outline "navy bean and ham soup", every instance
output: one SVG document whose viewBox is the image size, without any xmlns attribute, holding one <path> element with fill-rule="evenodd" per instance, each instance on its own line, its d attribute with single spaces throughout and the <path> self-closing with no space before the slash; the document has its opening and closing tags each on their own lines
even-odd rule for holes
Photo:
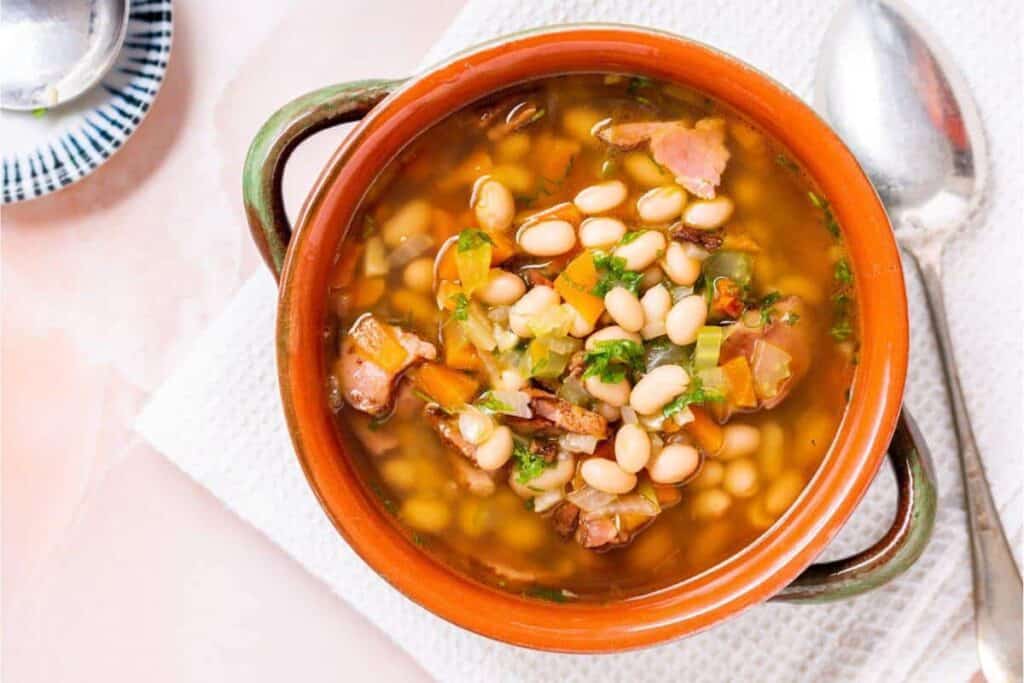
<svg viewBox="0 0 1024 683">
<path fill-rule="evenodd" d="M 599 600 L 639 594 L 684 580 L 717 564 L 750 543 L 785 512 L 820 465 L 844 412 L 856 358 L 852 276 L 830 207 L 783 149 L 732 111 L 689 89 L 624 75 L 576 75 L 533 82 L 472 105 L 431 127 L 390 163 L 367 194 L 338 256 L 329 291 L 328 398 L 344 437 L 360 445 L 357 464 L 368 485 L 413 541 L 435 556 L 493 586 L 550 600 Z"/>
</svg>

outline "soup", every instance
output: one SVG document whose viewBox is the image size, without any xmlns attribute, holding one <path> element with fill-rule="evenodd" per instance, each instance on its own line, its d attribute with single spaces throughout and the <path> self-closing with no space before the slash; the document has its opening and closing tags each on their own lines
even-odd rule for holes
<svg viewBox="0 0 1024 683">
<path fill-rule="evenodd" d="M 592 74 L 547 78 L 503 91 L 451 115 L 424 132 L 387 166 L 368 191 L 340 248 L 329 288 L 327 396 L 342 438 L 358 445 L 357 465 L 366 483 L 412 540 L 441 561 L 498 588 L 550 600 L 605 600 L 646 593 L 704 572 L 749 544 L 785 513 L 822 462 L 844 412 L 856 362 L 854 286 L 839 230 L 828 204 L 786 152 L 734 111 L 690 89 L 628 75 Z"/>
</svg>

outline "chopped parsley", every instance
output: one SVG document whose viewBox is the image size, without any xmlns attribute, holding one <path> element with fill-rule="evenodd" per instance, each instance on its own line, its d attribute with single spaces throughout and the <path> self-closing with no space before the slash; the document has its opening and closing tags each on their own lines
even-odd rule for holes
<svg viewBox="0 0 1024 683">
<path fill-rule="evenodd" d="M 773 291 L 766 295 L 762 300 L 760 306 L 760 322 L 762 326 L 767 325 L 770 321 L 771 317 L 775 312 L 773 305 L 781 299 L 781 294 L 777 291 Z"/>
<path fill-rule="evenodd" d="M 491 237 L 481 230 L 468 228 L 460 231 L 457 241 L 457 249 L 460 253 L 473 250 L 481 246 L 486 243 L 494 245 Z"/>
<path fill-rule="evenodd" d="M 845 284 L 852 284 L 853 280 L 853 275 L 849 263 L 845 258 L 841 258 L 836 262 L 834 272 L 834 279 L 839 282 Z"/>
<path fill-rule="evenodd" d="M 621 238 L 620 243 L 621 245 L 625 245 L 629 244 L 633 242 L 646 232 L 645 230 L 634 231 L 628 232 Z"/>
<path fill-rule="evenodd" d="M 793 172 L 799 171 L 798 165 L 794 161 L 784 154 L 780 153 L 776 155 L 775 160 L 776 164 Z"/>
<path fill-rule="evenodd" d="M 627 89 L 627 94 L 631 95 L 635 95 L 637 91 L 643 88 L 650 87 L 653 85 L 653 81 L 647 77 L 631 77 Z"/>
<path fill-rule="evenodd" d="M 837 341 L 845 341 L 853 334 L 852 325 L 848 317 L 841 317 L 834 323 L 829 332 L 832 337 Z"/>
<path fill-rule="evenodd" d="M 449 297 L 450 300 L 454 302 L 453 318 L 458 321 L 464 321 L 468 320 L 469 310 L 469 301 L 466 295 L 460 292 Z"/>
<path fill-rule="evenodd" d="M 664 417 L 669 418 L 682 411 L 692 404 L 702 404 L 711 401 L 721 401 L 725 398 L 720 392 L 705 390 L 699 377 L 695 375 L 691 377 L 690 384 L 685 392 L 663 407 L 662 412 Z"/>
<path fill-rule="evenodd" d="M 811 202 L 822 211 L 826 228 L 833 237 L 839 238 L 840 234 L 839 225 L 835 218 L 828 200 L 813 192 L 807 192 Z"/>
<path fill-rule="evenodd" d="M 32 110 L 32 115 L 36 118 L 42 118 L 48 113 L 48 109 L 44 107 L 39 107 Z"/>
<path fill-rule="evenodd" d="M 603 178 L 609 178 L 614 175 L 617 170 L 617 163 L 614 159 L 608 158 L 603 161 L 600 170 L 600 176 Z"/>
<path fill-rule="evenodd" d="M 529 446 L 519 441 L 515 441 L 513 447 L 513 458 L 515 461 L 516 481 L 520 484 L 526 484 L 537 477 L 546 469 L 551 466 L 540 455 L 532 451 Z"/>
<path fill-rule="evenodd" d="M 513 410 L 511 406 L 495 397 L 492 392 L 488 391 L 474 404 L 480 409 L 489 412 L 507 412 Z"/>
<path fill-rule="evenodd" d="M 532 597 L 558 603 L 564 603 L 568 601 L 570 596 L 562 589 L 557 589 L 544 586 L 535 585 L 526 589 L 523 594 L 527 597 Z"/>
<path fill-rule="evenodd" d="M 792 312 L 786 312 L 781 319 L 786 325 L 791 326 L 795 325 L 800 318 L 799 314 Z"/>
<path fill-rule="evenodd" d="M 591 292 L 596 296 L 603 297 L 617 286 L 622 286 L 635 295 L 639 293 L 640 284 L 643 278 L 643 273 L 627 270 L 625 258 L 599 252 L 594 252 L 594 262 L 599 274 L 599 280 Z"/>
<path fill-rule="evenodd" d="M 640 344 L 631 340 L 622 339 L 600 341 L 596 344 L 593 350 L 586 352 L 584 378 L 596 376 L 604 383 L 617 383 L 626 378 L 627 374 L 643 370 L 645 363 L 644 359 L 645 353 L 644 347 Z"/>
<path fill-rule="evenodd" d="M 544 117 L 546 114 L 546 109 L 542 108 L 538 108 L 529 118 L 524 125 L 528 125 L 537 121 Z"/>
</svg>

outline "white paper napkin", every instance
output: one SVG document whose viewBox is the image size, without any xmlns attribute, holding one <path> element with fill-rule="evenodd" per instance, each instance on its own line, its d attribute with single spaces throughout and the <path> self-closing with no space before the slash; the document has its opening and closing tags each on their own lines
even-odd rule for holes
<svg viewBox="0 0 1024 683">
<path fill-rule="evenodd" d="M 447 681 L 518 681 L 673 680 L 704 681 L 965 680 L 977 666 L 970 630 L 970 568 L 955 446 L 935 346 L 916 275 L 907 267 L 912 336 L 911 374 L 906 399 L 928 440 L 936 462 L 941 498 L 935 533 L 927 552 L 907 574 L 878 591 L 847 602 L 815 606 L 762 605 L 697 637 L 635 653 L 601 656 L 552 655 L 505 646 L 457 629 L 404 599 L 361 562 L 334 531 L 309 490 L 294 457 L 280 410 L 273 351 L 276 286 L 268 274 L 256 275 L 246 284 L 140 416 L 137 428 L 154 446 L 396 640 L 436 678 Z M 1012 0 L 968 4 L 950 0 L 913 0 L 959 62 L 980 104 L 991 147 L 993 180 L 983 224 L 948 250 L 945 283 L 955 343 L 972 418 L 994 492 L 1020 558 L 1022 330 L 1021 257 L 1022 178 L 1020 5 Z M 690 36 L 732 53 L 772 74 L 800 95 L 809 97 L 818 42 L 838 2 L 814 0 L 707 0 L 702 3 L 571 0 L 521 0 L 512 3 L 471 0 L 427 58 L 428 65 L 469 44 L 523 28 L 567 21 L 613 21 L 648 25 Z M 825 556 L 834 557 L 864 547 L 886 528 L 894 508 L 892 477 L 886 468 Z"/>
</svg>

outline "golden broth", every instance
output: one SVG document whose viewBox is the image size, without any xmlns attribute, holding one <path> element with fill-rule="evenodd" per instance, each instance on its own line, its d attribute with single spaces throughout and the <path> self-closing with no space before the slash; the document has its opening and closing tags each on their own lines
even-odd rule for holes
<svg viewBox="0 0 1024 683">
<path fill-rule="evenodd" d="M 435 556 L 489 584 L 542 598 L 598 600 L 639 594 L 675 583 L 708 569 L 749 544 L 783 514 L 815 472 L 829 446 L 845 408 L 855 357 L 855 340 L 851 337 L 852 289 L 840 240 L 830 229 L 831 216 L 805 176 L 778 146 L 732 111 L 691 90 L 627 76 L 577 75 L 540 80 L 493 96 L 452 115 L 425 131 L 387 167 L 367 194 L 340 253 L 329 297 L 334 314 L 328 336 L 328 358 L 337 358 L 339 341 L 357 318 L 368 312 L 416 333 L 436 346 L 443 362 L 444 326 L 452 323 L 452 311 L 438 309 L 438 250 L 465 228 L 478 226 L 471 202 L 475 183 L 484 175 L 501 181 L 515 197 L 516 221 L 506 234 L 512 239 L 525 215 L 572 200 L 585 187 L 613 178 L 628 187 L 628 200 L 604 214 L 637 226 L 636 198 L 651 188 L 674 180 L 644 149 L 613 150 L 591 132 L 601 120 L 624 121 L 724 119 L 729 160 L 716 193 L 733 199 L 735 210 L 723 229 L 724 249 L 737 247 L 750 255 L 753 266 L 747 299 L 756 303 L 771 292 L 801 297 L 804 308 L 798 323 L 810 340 L 810 366 L 778 407 L 733 415 L 729 421 L 759 428 L 760 442 L 754 453 L 728 459 L 704 452 L 700 471 L 680 487 L 681 501 L 664 510 L 628 544 L 598 553 L 562 536 L 511 489 L 503 470 L 491 495 L 477 496 L 456 483 L 451 449 L 441 441 L 416 405 L 372 420 L 343 402 L 340 362 L 332 366 L 327 392 L 347 441 L 373 444 L 357 462 L 366 482 L 413 540 Z M 510 99 L 534 104 L 528 124 L 501 136 L 491 132 L 501 121 L 485 120 L 490 107 Z M 424 235 L 416 258 L 398 267 L 386 267 L 413 234 Z M 552 280 L 568 259 L 518 257 L 515 263 L 552 262 Z M 393 226 L 399 211 L 408 211 L 408 235 Z M 485 372 L 475 371 L 481 389 L 488 386 Z"/>
</svg>

